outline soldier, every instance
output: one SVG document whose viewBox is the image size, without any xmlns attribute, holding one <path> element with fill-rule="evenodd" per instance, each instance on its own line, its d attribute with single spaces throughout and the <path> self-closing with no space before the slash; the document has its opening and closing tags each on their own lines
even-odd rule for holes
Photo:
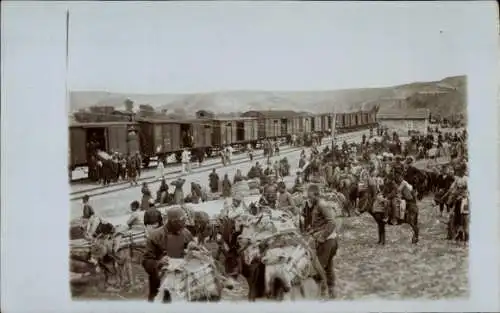
<svg viewBox="0 0 500 313">
<path fill-rule="evenodd" d="M 185 179 L 179 178 L 178 179 L 172 182 L 171 185 L 175 186 L 174 195 L 174 204 L 182 204 L 184 203 L 184 199 L 183 186 L 185 182 Z"/>
<path fill-rule="evenodd" d="M 322 199 L 320 197 L 320 191 L 318 186 L 314 184 L 308 187 L 308 196 L 310 204 L 310 208 L 307 213 L 311 217 L 306 219 L 311 222 L 305 225 L 308 234 L 310 234 L 315 243 L 317 256 L 326 274 L 329 298 L 334 298 L 334 289 L 335 281 L 333 259 L 337 251 L 338 245 L 334 210 Z"/>
<path fill-rule="evenodd" d="M 264 190 L 262 195 L 259 201 L 259 205 L 262 206 L 268 207 L 274 209 L 276 209 L 277 205 L 277 191 L 275 186 L 273 185 L 268 185 L 264 187 Z"/>
<path fill-rule="evenodd" d="M 301 176 L 302 175 L 302 171 L 299 169 L 297 169 L 295 182 L 293 187 L 292 190 L 293 193 L 300 192 L 304 191 L 303 190 L 303 180 Z"/>
<path fill-rule="evenodd" d="M 228 174 L 225 174 L 222 183 L 222 196 L 225 198 L 227 198 L 231 196 L 231 188 L 232 186 L 230 181 L 228 177 Z"/>
<path fill-rule="evenodd" d="M 146 250 L 143 257 L 143 266 L 149 278 L 149 288 L 148 301 L 152 302 L 158 293 L 160 285 L 160 271 L 163 266 L 168 264 L 168 258 L 184 258 L 184 252 L 188 245 L 193 240 L 193 236 L 185 227 L 185 221 L 183 209 L 177 208 L 167 211 L 167 223 L 161 228 L 151 232 L 147 239 L 146 246 Z"/>
<path fill-rule="evenodd" d="M 292 213 L 293 216 L 296 215 L 295 209 L 294 202 L 290 193 L 287 191 L 286 186 L 284 182 L 280 182 L 279 184 L 278 182 L 278 190 L 279 194 L 278 199 L 278 203 L 277 205 L 278 209 L 282 209 L 291 213 Z"/>
<path fill-rule="evenodd" d="M 81 216 L 85 219 L 90 219 L 91 216 L 94 215 L 94 211 L 92 207 L 89 204 L 89 197 L 88 195 L 84 195 L 83 199 L 82 197 L 83 207 L 83 216 Z"/>
<path fill-rule="evenodd" d="M 200 185 L 194 182 L 191 182 L 191 191 L 192 203 L 197 204 L 198 204 L 201 198 L 203 202 L 202 196 L 203 197 L 202 191 Z"/>
<path fill-rule="evenodd" d="M 215 168 L 212 171 L 209 176 L 209 186 L 212 193 L 217 193 L 219 190 L 219 180 L 220 180 Z"/>
</svg>

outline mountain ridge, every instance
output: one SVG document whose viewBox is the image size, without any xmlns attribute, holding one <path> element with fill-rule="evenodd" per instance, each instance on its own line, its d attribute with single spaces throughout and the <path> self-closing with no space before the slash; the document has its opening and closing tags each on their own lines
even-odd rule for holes
<svg viewBox="0 0 500 313">
<path fill-rule="evenodd" d="M 348 112 L 362 109 L 367 110 L 379 104 L 381 112 L 410 109 L 428 109 L 433 113 L 443 115 L 466 111 L 466 75 L 447 77 L 437 81 L 408 83 L 394 86 L 374 88 L 363 88 L 317 91 L 265 91 L 245 90 L 221 91 L 190 94 L 150 94 L 116 93 L 101 91 L 74 91 L 70 93 L 70 111 L 74 112 L 92 106 L 114 106 L 118 109 L 123 109 L 125 100 L 129 99 L 134 101 L 136 107 L 141 104 L 149 104 L 159 110 L 177 111 L 183 110 L 190 115 L 199 110 L 208 110 L 215 113 L 240 112 L 251 110 L 282 110 L 307 111 L 313 113 L 336 112 Z"/>
</svg>

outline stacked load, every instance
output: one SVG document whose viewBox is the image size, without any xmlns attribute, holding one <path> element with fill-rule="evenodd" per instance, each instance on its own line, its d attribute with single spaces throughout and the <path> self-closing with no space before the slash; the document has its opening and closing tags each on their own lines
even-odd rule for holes
<svg viewBox="0 0 500 313">
<path fill-rule="evenodd" d="M 240 237 L 244 252 L 244 260 L 248 264 L 256 257 L 261 257 L 262 261 L 266 266 L 266 288 L 269 288 L 271 282 L 273 277 L 280 277 L 289 287 L 295 285 L 317 273 L 324 279 L 324 273 L 318 261 L 314 250 L 311 246 L 312 241 L 305 238 L 298 230 L 296 221 L 285 212 L 275 210 L 271 210 L 249 220 Z"/>
<path fill-rule="evenodd" d="M 146 242 L 146 233 L 145 229 L 141 230 L 135 229 L 125 231 L 121 231 L 117 232 L 115 236 L 121 236 L 120 244 L 118 250 L 125 247 L 134 246 L 144 246 Z M 70 241 L 70 255 L 81 256 L 89 252 L 92 242 L 87 239 L 76 239 Z"/>
<path fill-rule="evenodd" d="M 250 190 L 255 190 L 255 189 L 259 190 L 260 186 L 260 179 L 256 178 L 252 179 L 247 180 L 247 183 Z"/>
<path fill-rule="evenodd" d="M 161 270 L 162 281 L 155 302 L 164 302 L 167 292 L 171 301 L 189 301 L 206 300 L 212 298 L 220 298 L 222 282 L 223 279 L 216 266 L 210 251 L 204 247 L 191 242 L 186 249 L 186 256 L 182 259 L 176 259 L 168 258 L 165 265 Z"/>
</svg>

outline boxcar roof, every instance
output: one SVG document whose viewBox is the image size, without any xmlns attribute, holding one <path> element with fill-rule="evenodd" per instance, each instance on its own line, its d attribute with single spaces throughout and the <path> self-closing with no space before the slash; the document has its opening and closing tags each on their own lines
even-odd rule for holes
<svg viewBox="0 0 500 313">
<path fill-rule="evenodd" d="M 304 113 L 299 113 L 294 111 L 288 110 L 262 110 L 260 111 L 254 110 L 250 111 L 248 111 L 242 114 L 243 117 L 258 117 L 258 116 L 266 118 L 272 118 L 276 119 L 293 117 L 297 116 L 304 115 Z"/>
<path fill-rule="evenodd" d="M 212 118 L 212 120 L 219 121 L 235 121 L 242 120 L 240 121 L 249 120 L 255 120 L 258 118 L 254 117 L 214 117 L 216 118 Z"/>
<path fill-rule="evenodd" d="M 93 128 L 96 127 L 119 126 L 128 125 L 135 125 L 136 123 L 137 122 L 125 121 L 105 122 L 88 122 L 90 123 L 82 122 L 75 122 L 71 121 L 69 124 L 70 127 Z"/>
</svg>

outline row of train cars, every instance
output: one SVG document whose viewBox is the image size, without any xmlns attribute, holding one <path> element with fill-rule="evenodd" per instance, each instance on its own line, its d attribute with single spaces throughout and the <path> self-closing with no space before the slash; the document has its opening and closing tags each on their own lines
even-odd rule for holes
<svg viewBox="0 0 500 313">
<path fill-rule="evenodd" d="M 118 121 L 80 122 L 71 122 L 69 126 L 69 169 L 73 170 L 78 167 L 85 166 L 96 144 L 100 150 L 125 154 L 133 154 L 139 152 L 146 167 L 154 157 L 163 159 L 174 153 L 179 162 L 183 149 L 203 149 L 209 157 L 227 145 L 235 147 L 250 144 L 254 146 L 268 138 L 274 140 L 307 133 L 328 133 L 334 125 L 336 134 L 376 127 L 377 123 L 376 110 L 348 113 L 326 114 L 319 114 L 313 115 L 308 113 L 288 111 L 249 111 L 242 114 L 238 117 L 224 118 L 217 118 L 203 111 L 196 112 L 196 118 L 185 120 L 176 120 L 154 117 L 139 117 L 132 114 L 122 121 Z"/>
</svg>

